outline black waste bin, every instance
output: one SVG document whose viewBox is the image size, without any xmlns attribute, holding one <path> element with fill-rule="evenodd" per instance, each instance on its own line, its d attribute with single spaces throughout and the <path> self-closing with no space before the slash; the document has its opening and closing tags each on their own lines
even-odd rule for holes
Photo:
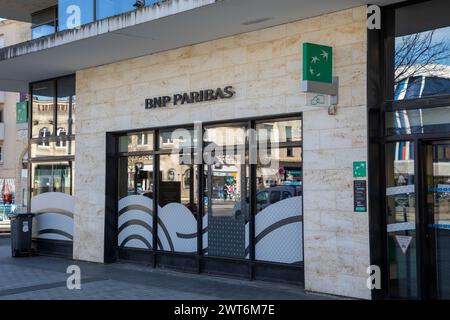
<svg viewBox="0 0 450 320">
<path fill-rule="evenodd" d="M 11 242 L 12 256 L 16 257 L 31 256 L 32 229 L 32 221 L 35 214 L 27 213 L 11 216 Z"/>
</svg>

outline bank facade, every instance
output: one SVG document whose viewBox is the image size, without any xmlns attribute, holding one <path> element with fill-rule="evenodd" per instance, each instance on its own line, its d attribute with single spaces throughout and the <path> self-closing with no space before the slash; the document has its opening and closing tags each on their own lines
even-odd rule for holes
<svg viewBox="0 0 450 320">
<path fill-rule="evenodd" d="M 35 212 L 34 241 L 36 252 L 101 263 L 128 261 L 185 271 L 300 284 L 305 290 L 366 299 L 391 298 L 449 298 L 449 269 L 447 185 L 448 91 L 446 47 L 435 47 L 449 37 L 449 21 L 438 16 L 430 22 L 429 15 L 445 11 L 445 1 L 394 4 L 388 0 L 381 9 L 382 29 L 368 30 L 368 9 L 363 0 L 355 6 L 308 16 L 289 17 L 282 24 L 255 18 L 243 21 L 244 31 L 202 36 L 192 21 L 204 10 L 232 11 L 235 1 L 163 1 L 129 12 L 107 10 L 109 16 L 94 16 L 72 30 L 69 19 L 60 19 L 69 1 L 63 1 L 51 12 L 59 13 L 59 28 L 50 22 L 34 23 L 34 41 L 1 50 L 0 70 L 7 71 L 27 59 L 42 63 L 13 85 L 0 78 L 4 90 L 29 88 L 29 168 L 30 184 L 29 211 Z M 311 103 L 311 95 L 302 91 L 304 43 L 325 45 L 333 49 L 333 75 L 340 78 L 337 111 Z M 166 45 L 150 36 L 144 41 L 173 48 L 153 49 L 136 41 L 150 30 L 150 24 L 169 19 L 175 24 L 178 15 L 182 25 L 198 31 L 187 46 L 184 37 Z M 438 58 L 420 61 L 423 67 L 414 71 L 416 50 L 410 36 L 431 42 Z M 368 267 L 377 265 L 381 271 L 381 289 L 367 289 Z M 405 58 L 411 65 L 398 61 L 401 48 L 410 48 Z M 412 27 L 407 22 L 412 15 L 418 22 Z"/>
</svg>

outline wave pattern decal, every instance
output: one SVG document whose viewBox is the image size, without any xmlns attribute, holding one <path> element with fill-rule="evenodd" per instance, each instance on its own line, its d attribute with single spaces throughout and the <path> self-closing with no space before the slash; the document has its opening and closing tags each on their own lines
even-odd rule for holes
<svg viewBox="0 0 450 320">
<path fill-rule="evenodd" d="M 33 222 L 33 238 L 55 240 L 73 241 L 73 232 L 74 210 L 74 197 L 63 193 L 52 192 L 48 193 L 44 193 L 31 198 L 31 210 L 35 215 Z"/>
<path fill-rule="evenodd" d="M 256 260 L 292 264 L 303 261 L 303 232 L 302 197 L 295 197 L 286 199 L 271 205 L 261 211 L 256 215 L 255 222 L 255 228 L 256 242 L 255 255 Z"/>
<path fill-rule="evenodd" d="M 153 211 L 152 213 L 153 205 L 153 200 L 147 197 L 137 195 L 133 195 L 124 198 L 119 201 L 118 234 L 118 246 L 123 247 L 146 249 L 152 249 L 153 237 Z"/>
<path fill-rule="evenodd" d="M 257 214 L 255 222 L 256 246 L 256 260 L 293 264 L 303 261 L 303 246 L 302 225 L 303 221 L 302 210 L 302 197 L 296 197 L 281 201 L 266 208 Z M 158 250 L 183 253 L 197 253 L 197 222 L 194 215 L 184 205 L 177 203 L 171 203 L 162 208 L 158 206 Z M 119 234 L 118 245 L 122 247 L 148 249 L 152 249 L 153 237 L 153 201 L 149 198 L 137 195 L 132 195 L 119 200 Z M 208 232 L 210 232 L 208 225 L 208 218 L 206 214 L 203 218 L 203 251 L 208 253 Z M 248 239 L 245 239 L 245 253 L 248 257 Z M 245 235 L 249 230 L 249 224 L 245 223 Z"/>
</svg>

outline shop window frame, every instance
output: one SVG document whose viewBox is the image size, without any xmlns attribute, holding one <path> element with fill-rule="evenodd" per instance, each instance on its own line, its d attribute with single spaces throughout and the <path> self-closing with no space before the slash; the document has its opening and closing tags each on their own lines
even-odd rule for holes
<svg viewBox="0 0 450 320">
<path fill-rule="evenodd" d="M 44 148 L 49 148 L 52 143 L 56 145 L 61 142 L 71 145 L 71 144 L 75 144 L 75 136 L 72 132 L 73 118 L 72 119 L 73 102 L 72 98 L 70 102 L 68 125 L 69 126 L 64 137 L 57 136 L 57 132 L 59 127 L 57 122 L 58 90 L 57 81 L 68 78 L 73 78 L 76 86 L 76 74 L 70 74 L 64 76 L 46 79 L 29 83 L 29 97 L 30 102 L 28 106 L 29 121 L 28 122 L 28 153 L 30 157 L 28 160 L 28 181 L 29 189 L 27 201 L 27 206 L 30 207 L 33 194 L 32 179 L 33 174 L 31 172 L 33 164 L 39 163 L 62 162 L 69 162 L 70 178 L 70 195 L 73 195 L 74 168 L 75 158 L 75 154 L 70 154 L 59 156 L 39 156 L 31 157 L 32 144 Z M 53 102 L 53 107 L 54 105 L 52 120 L 51 135 L 45 138 L 39 137 L 33 137 L 33 86 L 45 82 L 52 82 L 54 91 Z M 46 145 L 42 147 L 43 144 Z"/>
<path fill-rule="evenodd" d="M 155 268 L 168 259 L 172 261 L 180 259 L 181 268 L 200 273 L 210 265 L 214 265 L 221 270 L 230 264 L 244 272 L 239 275 L 249 279 L 260 278 L 264 270 L 270 270 L 280 276 L 278 272 L 272 271 L 280 268 L 286 271 L 286 277 L 301 278 L 300 282 L 304 282 L 303 265 L 296 265 L 255 260 L 255 225 L 257 186 L 256 181 L 256 170 L 257 164 L 249 164 L 249 205 L 250 209 L 249 232 L 249 259 L 209 256 L 203 254 L 203 236 L 197 237 L 197 254 L 188 254 L 156 250 L 132 249 L 120 249 L 117 244 L 117 227 L 118 223 L 117 210 L 118 195 L 117 184 L 118 178 L 107 175 L 106 180 L 105 251 L 105 262 L 113 262 L 126 256 L 130 260 L 136 259 L 140 261 L 145 256 L 150 255 L 151 263 Z M 160 170 L 160 155 L 169 155 L 173 150 L 160 148 L 159 141 L 159 132 L 180 129 L 193 130 L 194 124 L 174 126 L 145 128 L 131 131 L 107 132 L 106 170 L 116 172 L 118 168 L 118 158 L 126 156 L 144 155 L 153 157 L 153 209 L 158 217 L 159 181 L 158 174 Z M 218 126 L 244 124 L 249 129 L 255 129 L 258 122 L 292 120 L 301 122 L 301 141 L 281 142 L 277 148 L 283 149 L 291 147 L 300 148 L 303 155 L 303 117 L 301 113 L 282 114 L 233 120 L 206 122 L 201 125 L 201 151 L 194 147 L 189 149 L 193 156 L 197 151 L 202 154 L 205 146 L 203 139 L 205 129 Z M 119 152 L 119 137 L 131 133 L 136 134 L 153 131 L 153 150 L 140 152 Z M 204 160 L 201 164 L 195 165 L 198 173 L 197 195 L 201 200 L 204 189 Z M 197 219 L 197 234 L 203 234 L 203 219 Z M 198 205 L 198 217 L 204 217 L 204 205 Z M 248 152 L 250 139 L 256 141 L 256 137 L 246 137 L 246 152 Z M 157 217 L 153 222 L 153 229 L 156 235 L 158 234 Z M 157 248 L 157 236 L 153 236 L 153 248 Z M 304 224 L 302 224 L 302 236 L 304 233 Z M 301 243 L 304 251 L 304 238 Z M 303 164 L 303 156 L 301 158 Z"/>
<path fill-rule="evenodd" d="M 368 112 L 368 156 L 370 164 L 368 168 L 369 196 L 370 261 L 381 268 L 381 289 L 372 290 L 372 300 L 397 299 L 388 292 L 389 282 L 387 251 L 388 253 L 386 210 L 387 206 L 386 193 L 386 176 L 385 149 L 387 144 L 404 141 L 414 142 L 414 154 L 418 156 L 422 153 L 421 145 L 424 140 L 450 138 L 450 133 L 437 133 L 386 135 L 386 116 L 387 112 L 418 109 L 428 109 L 450 106 L 450 95 L 440 95 L 394 101 L 395 48 L 396 30 L 396 10 L 406 7 L 428 2 L 431 0 L 413 0 L 381 7 L 382 26 L 381 30 L 368 30 L 367 106 Z M 420 167 L 421 163 L 417 158 L 415 164 L 417 182 L 415 187 L 416 199 L 416 227 L 418 248 L 417 255 L 417 282 L 418 298 L 425 298 L 429 296 L 427 286 L 422 284 L 427 283 L 426 267 L 423 262 L 426 251 L 425 231 L 419 220 L 419 211 L 424 210 L 423 179 Z"/>
</svg>

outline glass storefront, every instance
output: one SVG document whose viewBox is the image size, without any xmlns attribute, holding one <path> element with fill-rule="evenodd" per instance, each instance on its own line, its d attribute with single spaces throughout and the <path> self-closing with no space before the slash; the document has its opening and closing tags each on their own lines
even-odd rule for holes
<svg viewBox="0 0 450 320">
<path fill-rule="evenodd" d="M 152 249 L 156 244 L 158 251 L 189 254 L 211 257 L 268 262 L 293 265 L 303 262 L 302 187 L 302 155 L 301 118 L 254 122 L 250 127 L 248 123 L 234 123 L 194 128 L 147 131 L 126 134 L 118 137 L 118 244 L 122 249 Z M 258 138 L 254 140 L 258 144 L 256 162 L 251 162 L 249 141 L 252 134 Z M 198 131 L 203 135 L 202 156 L 198 155 L 199 146 Z M 254 227 L 255 239 L 249 238 Z M 198 230 L 203 230 L 199 240 Z M 253 167 L 255 174 L 251 174 Z"/>
<path fill-rule="evenodd" d="M 384 276 L 388 286 L 382 289 L 385 297 L 408 299 L 448 299 L 450 284 L 448 275 L 449 265 L 449 226 L 448 193 L 447 186 L 450 180 L 447 168 L 450 155 L 448 137 L 450 130 L 450 122 L 448 102 L 450 95 L 450 20 L 448 16 L 448 0 L 431 0 L 387 9 L 387 15 L 393 18 L 384 30 L 386 42 L 390 50 L 386 56 L 386 78 L 382 80 L 390 84 L 384 89 L 383 96 L 384 103 L 379 106 L 382 111 L 379 118 L 384 134 L 379 137 L 383 141 L 380 145 L 368 150 L 383 155 L 379 168 L 384 168 L 385 176 L 382 183 L 384 198 L 380 209 L 384 211 L 382 220 L 372 215 L 372 220 L 381 222 L 384 230 L 380 233 L 381 237 L 379 242 L 370 244 L 375 251 L 382 245 L 380 252 L 385 256 L 379 260 L 381 267 L 385 268 Z M 372 225 L 372 232 L 377 233 L 378 226 Z"/>
<path fill-rule="evenodd" d="M 75 85 L 75 75 L 42 82 L 31 84 L 31 137 L 30 141 L 31 185 L 30 198 L 44 193 L 54 192 L 72 195 L 73 189 L 73 175 L 75 148 Z"/>
</svg>

